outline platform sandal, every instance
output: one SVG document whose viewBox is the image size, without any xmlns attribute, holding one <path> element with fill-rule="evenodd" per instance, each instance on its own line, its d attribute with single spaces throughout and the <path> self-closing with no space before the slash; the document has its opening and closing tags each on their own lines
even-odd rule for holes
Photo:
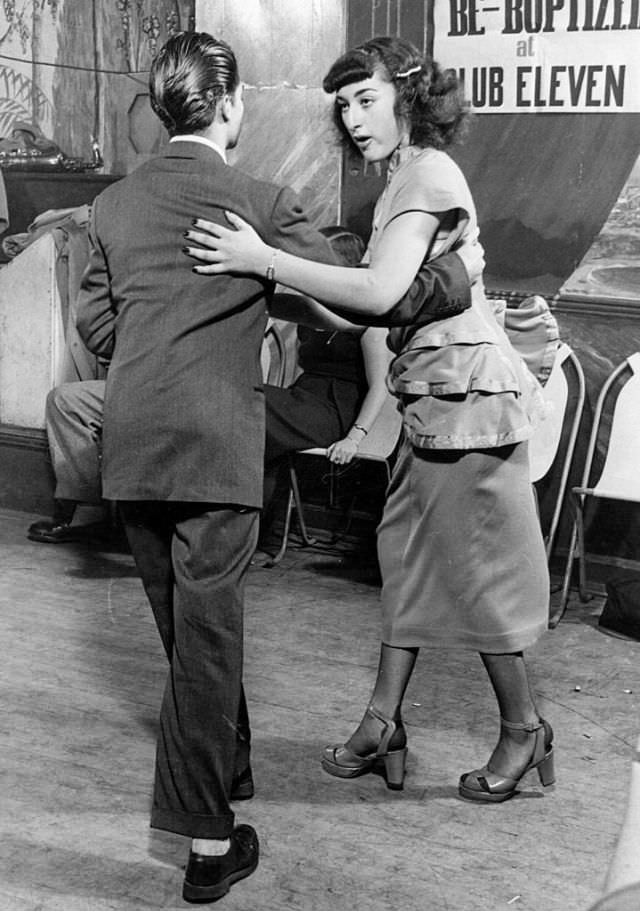
<svg viewBox="0 0 640 911">
<path fill-rule="evenodd" d="M 387 787 L 393 790 L 399 790 L 403 788 L 406 766 L 407 749 L 406 744 L 406 733 L 402 722 L 384 717 L 371 705 L 367 707 L 366 713 L 382 724 L 383 728 L 377 749 L 363 756 L 351 750 L 348 744 L 325 748 L 322 759 L 322 767 L 329 774 L 335 777 L 346 779 L 352 779 L 372 771 L 377 764 L 383 762 Z"/>
<path fill-rule="evenodd" d="M 517 792 L 517 788 L 524 775 L 533 769 L 537 770 L 541 784 L 545 787 L 554 784 L 553 732 L 551 726 L 543 719 L 539 719 L 539 724 L 508 722 L 501 718 L 501 726 L 508 730 L 521 731 L 534 734 L 535 736 L 530 760 L 518 778 L 505 777 L 491 767 L 489 762 L 485 767 L 462 775 L 459 782 L 459 794 L 465 799 L 484 802 L 501 802 L 512 798 Z"/>
</svg>

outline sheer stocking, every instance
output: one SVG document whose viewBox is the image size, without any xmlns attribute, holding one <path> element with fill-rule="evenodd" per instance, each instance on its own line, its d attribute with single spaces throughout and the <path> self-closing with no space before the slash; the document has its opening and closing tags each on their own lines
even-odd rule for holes
<svg viewBox="0 0 640 911">
<path fill-rule="evenodd" d="M 481 654 L 481 658 L 487 671 L 496 696 L 501 717 L 506 721 L 539 724 L 539 715 L 530 688 L 526 667 L 522 652 L 508 654 Z M 491 770 L 505 777 L 518 778 L 530 760 L 534 743 L 534 734 L 526 731 L 517 731 L 501 728 L 499 739 L 489 761 L 488 765 Z"/>
<path fill-rule="evenodd" d="M 409 679 L 413 670 L 418 652 L 418 648 L 403 648 L 390 646 L 382 643 L 377 677 L 370 702 L 380 714 L 397 722 L 401 720 L 401 706 Z M 359 755 L 367 755 L 377 748 L 381 734 L 381 722 L 366 713 L 348 743 L 348 747 Z"/>
</svg>

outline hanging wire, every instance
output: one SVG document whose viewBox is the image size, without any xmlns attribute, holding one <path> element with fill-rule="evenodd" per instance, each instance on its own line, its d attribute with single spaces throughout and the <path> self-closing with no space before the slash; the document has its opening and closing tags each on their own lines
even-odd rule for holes
<svg viewBox="0 0 640 911">
<path fill-rule="evenodd" d="M 6 60 L 36 66 L 48 67 L 78 71 L 94 74 L 98 73 L 102 74 L 127 76 L 137 82 L 144 84 L 142 80 L 135 78 L 139 74 L 146 74 L 149 70 L 131 71 L 127 70 L 105 69 L 72 64 L 65 64 L 8 55 L 0 52 L 0 60 Z"/>
</svg>

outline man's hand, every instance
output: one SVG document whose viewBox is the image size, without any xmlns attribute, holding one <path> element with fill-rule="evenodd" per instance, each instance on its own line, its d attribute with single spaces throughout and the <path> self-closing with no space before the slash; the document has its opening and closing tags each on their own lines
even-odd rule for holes
<svg viewBox="0 0 640 911">
<path fill-rule="evenodd" d="M 455 250 L 462 260 L 469 277 L 471 285 L 481 277 L 486 264 L 482 245 L 477 240 L 472 243 L 465 243 Z"/>
</svg>

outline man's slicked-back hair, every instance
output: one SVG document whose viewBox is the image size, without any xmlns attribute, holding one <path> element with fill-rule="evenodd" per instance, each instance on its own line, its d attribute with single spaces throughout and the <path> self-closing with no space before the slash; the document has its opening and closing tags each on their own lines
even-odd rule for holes
<svg viewBox="0 0 640 911">
<path fill-rule="evenodd" d="M 204 32 L 185 32 L 174 34 L 159 51 L 151 66 L 149 81 L 151 107 L 162 122 L 171 136 L 198 132 L 207 128 L 214 119 L 217 103 L 227 94 L 233 93 L 240 82 L 236 58 L 232 49 L 227 43 Z"/>
</svg>

